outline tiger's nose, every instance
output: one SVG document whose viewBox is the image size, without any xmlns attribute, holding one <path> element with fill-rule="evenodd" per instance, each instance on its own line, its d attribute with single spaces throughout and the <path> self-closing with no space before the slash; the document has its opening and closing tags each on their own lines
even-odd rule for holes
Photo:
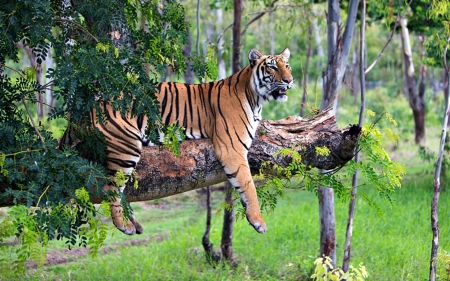
<svg viewBox="0 0 450 281">
<path fill-rule="evenodd" d="M 282 81 L 289 84 L 290 83 L 293 81 L 293 78 L 291 77 L 287 78 L 283 78 L 282 80 L 284 80 Z"/>
</svg>

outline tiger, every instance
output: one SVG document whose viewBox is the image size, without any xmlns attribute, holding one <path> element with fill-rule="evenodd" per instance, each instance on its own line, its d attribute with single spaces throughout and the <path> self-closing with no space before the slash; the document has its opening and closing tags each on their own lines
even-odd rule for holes
<svg viewBox="0 0 450 281">
<path fill-rule="evenodd" d="M 289 63 L 290 52 L 287 47 L 278 55 L 264 55 L 254 48 L 248 53 L 249 64 L 240 71 L 222 80 L 201 84 L 187 84 L 172 82 L 160 82 L 157 87 L 156 97 L 160 105 L 160 118 L 165 125 L 175 124 L 183 128 L 186 139 L 194 139 L 211 138 L 217 158 L 220 162 L 229 181 L 239 194 L 248 221 L 258 233 L 267 233 L 267 227 L 261 215 L 256 190 L 248 164 L 247 155 L 261 117 L 263 104 L 273 100 L 284 102 L 288 99 L 287 90 L 292 88 L 294 81 Z M 143 145 L 152 145 L 145 136 L 147 121 L 146 116 L 122 116 L 105 102 L 104 109 L 107 121 L 101 124 L 95 121 L 95 110 L 91 114 L 91 119 L 97 128 L 106 138 L 106 167 L 111 176 L 111 182 L 102 187 L 106 191 L 118 191 L 113 177 L 118 170 L 123 170 L 124 174 L 130 176 L 139 161 Z M 111 215 L 114 225 L 122 232 L 129 235 L 143 233 L 143 227 L 132 214 L 126 219 L 118 196 L 110 203 Z M 123 192 L 125 186 L 119 186 L 119 191 Z"/>
</svg>

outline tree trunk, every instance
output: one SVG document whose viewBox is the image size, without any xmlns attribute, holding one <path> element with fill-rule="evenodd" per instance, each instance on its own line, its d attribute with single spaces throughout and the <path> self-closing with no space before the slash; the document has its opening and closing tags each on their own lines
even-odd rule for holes
<svg viewBox="0 0 450 281">
<path fill-rule="evenodd" d="M 327 31 L 328 45 L 328 55 L 327 68 L 325 71 L 323 78 L 323 91 L 321 105 L 321 109 L 332 106 L 336 113 L 337 102 L 336 101 L 342 85 L 351 45 L 359 0 L 351 0 L 349 6 L 345 30 L 342 37 L 341 34 L 339 19 L 339 14 L 340 12 L 338 0 L 329 0 L 328 3 Z"/>
<path fill-rule="evenodd" d="M 233 35 L 232 58 L 232 72 L 233 74 L 239 72 L 241 68 L 240 63 L 240 54 L 241 36 L 241 32 L 242 10 L 242 0 L 234 0 L 234 14 L 233 31 Z"/>
<path fill-rule="evenodd" d="M 448 72 L 444 67 L 443 72 L 443 92 L 445 103 L 446 105 L 449 97 L 449 78 Z"/>
<path fill-rule="evenodd" d="M 192 65 L 193 64 L 186 59 L 190 56 L 190 55 L 192 51 L 192 36 L 190 30 L 188 30 L 188 44 L 183 46 L 183 55 L 187 63 L 187 65 L 185 73 L 184 72 L 185 83 L 190 84 L 194 84 L 195 82 L 194 77 L 194 73 L 191 69 Z"/>
<path fill-rule="evenodd" d="M 55 104 L 55 100 L 53 97 L 53 89 L 54 91 L 53 84 L 53 78 L 48 78 L 48 80 L 46 80 L 46 84 L 51 84 L 50 88 L 47 88 L 45 92 L 45 97 L 46 95 L 45 101 L 47 105 L 47 115 L 49 113 L 51 108 L 54 108 Z M 52 54 L 53 50 L 52 46 L 49 50 L 46 60 L 46 65 L 45 69 L 54 69 L 54 63 Z M 49 105 L 50 108 L 48 108 Z"/>
<path fill-rule="evenodd" d="M 306 105 L 307 101 L 307 97 L 308 77 L 308 73 L 310 58 L 312 55 L 312 23 L 311 23 L 308 28 L 308 47 L 306 55 L 306 60 L 303 75 L 303 91 L 302 100 L 300 106 L 300 114 L 299 114 L 302 118 L 304 115 L 304 108 Z"/>
<path fill-rule="evenodd" d="M 328 55 L 327 68 L 324 73 L 323 78 L 323 91 L 321 105 L 321 109 L 330 108 L 337 109 L 337 98 L 341 88 L 350 50 L 351 43 L 353 35 L 359 1 L 357 0 L 351 0 L 349 6 L 347 15 L 346 27 L 343 35 L 341 37 L 339 17 L 340 12 L 338 0 L 328 0 L 327 28 L 328 48 Z M 331 258 L 333 267 L 335 267 L 336 255 L 336 243 L 334 201 L 334 192 L 332 188 L 324 187 L 319 187 L 318 191 L 319 195 L 320 242 L 320 256 L 328 256 Z"/>
<path fill-rule="evenodd" d="M 221 248 L 223 258 L 231 264 L 235 264 L 232 248 L 233 236 L 233 231 L 235 218 L 234 201 L 234 192 L 233 194 L 234 189 L 230 182 L 226 180 L 225 187 L 225 203 L 229 206 L 224 211 L 224 216 L 222 233 Z"/>
<path fill-rule="evenodd" d="M 360 81 L 361 88 L 360 89 L 360 95 L 361 99 L 359 121 L 359 126 L 362 127 L 364 123 L 365 103 L 366 88 L 365 84 L 365 66 L 366 62 L 365 53 L 366 48 L 365 41 L 365 28 L 366 6 L 366 0 L 362 0 L 361 22 L 360 33 L 359 69 Z M 344 248 L 344 255 L 342 269 L 344 272 L 348 272 L 350 264 L 351 254 L 351 240 L 353 232 L 353 227 L 354 215 L 356 203 L 358 182 L 358 170 L 356 170 L 352 178 L 352 184 L 351 199 L 349 204 L 349 208 L 347 222 L 346 234 Z M 360 152 L 358 151 L 355 157 L 355 162 L 358 163 L 360 158 Z"/>
<path fill-rule="evenodd" d="M 360 79 L 358 74 L 359 56 L 358 46 L 356 43 L 355 45 L 352 57 L 352 62 L 350 66 L 350 73 L 351 77 L 350 78 L 351 84 L 351 88 L 350 88 L 354 102 L 355 107 L 357 105 L 357 101 L 359 94 L 361 91 L 361 84 Z"/>
<path fill-rule="evenodd" d="M 211 199 L 211 187 L 209 186 L 207 187 L 206 188 L 206 207 L 207 211 L 206 220 L 206 225 L 204 234 L 202 238 L 202 244 L 204 248 L 207 260 L 211 263 L 215 263 L 219 261 L 221 259 L 221 255 L 218 253 L 214 251 L 213 244 L 210 242 L 209 237 L 211 226 L 211 204 L 212 206 Z"/>
<path fill-rule="evenodd" d="M 409 37 L 409 32 L 407 26 L 407 22 L 405 18 L 400 18 L 402 46 L 405 76 L 405 83 L 404 88 L 409 99 L 409 103 L 413 113 L 415 128 L 415 142 L 419 143 L 424 140 L 425 134 L 425 115 L 424 92 L 424 87 L 422 92 L 417 92 L 415 73 L 412 57 L 412 53 L 411 48 Z"/>
<path fill-rule="evenodd" d="M 330 170 L 343 165 L 354 157 L 361 128 L 357 126 L 348 127 L 342 130 L 338 129 L 332 110 L 327 110 L 309 119 L 302 119 L 298 117 L 290 117 L 277 121 L 262 120 L 258 128 L 248 155 L 249 163 L 252 173 L 259 173 L 263 162 L 267 161 L 271 164 L 286 167 L 291 161 L 290 157 L 274 156 L 275 152 L 283 148 L 293 148 L 301 154 L 303 163 L 312 168 L 316 168 Z M 134 188 L 132 182 L 128 183 L 124 192 L 129 202 L 146 201 L 165 197 L 227 181 L 225 172 L 217 159 L 210 139 L 203 139 L 199 140 L 189 140 L 182 143 L 180 149 L 180 158 L 169 151 L 156 146 L 143 148 L 141 161 L 137 164 L 136 173 L 140 188 Z M 315 146 L 326 146 L 331 152 L 329 156 L 317 156 Z M 0 192 L 4 192 L 8 188 L 18 189 L 17 187 L 9 186 L 5 183 L 0 183 Z M 11 198 L 0 203 L 0 207 L 14 205 Z M 277 173 L 273 170 L 266 169 L 263 173 Z M 97 198 L 91 198 L 95 204 L 101 201 Z"/>
<path fill-rule="evenodd" d="M 43 65 L 42 64 L 37 62 L 37 58 L 33 51 L 30 47 L 25 45 L 26 46 L 21 46 L 28 57 L 30 61 L 32 67 L 35 69 L 36 73 L 36 78 L 39 85 L 44 85 Z M 38 92 L 37 95 L 37 116 L 41 119 L 43 119 L 45 115 L 44 108 L 44 92 Z"/>
<path fill-rule="evenodd" d="M 225 210 L 223 224 L 221 246 L 222 254 L 223 258 L 233 264 L 234 260 L 232 246 L 233 241 L 232 238 L 234 223 L 234 210 L 233 195 L 231 191 L 232 187 L 230 183 L 226 179 L 225 189 L 226 193 L 225 197 L 225 201 L 230 207 L 231 209 Z M 241 70 L 240 63 L 241 22 L 242 18 L 242 0 L 234 0 L 234 13 L 233 34 L 232 57 L 232 74 L 239 72 Z"/>
<path fill-rule="evenodd" d="M 440 231 L 438 217 L 438 206 L 440 194 L 441 185 L 440 184 L 440 176 L 444 154 L 444 150 L 446 139 L 448 122 L 450 110 L 450 104 L 448 99 L 445 107 L 444 118 L 442 128 L 440 144 L 436 165 L 433 185 L 434 189 L 433 197 L 431 203 L 431 216 L 432 242 L 430 262 L 430 270 L 429 281 L 435 281 L 437 276 L 437 262 L 440 235 Z M 446 54 L 447 50 L 447 46 L 444 53 Z M 444 54 L 444 58 L 446 62 L 446 57 Z M 446 76 L 450 79 L 450 75 Z M 448 75 L 448 68 L 446 68 L 447 72 Z M 446 95 L 450 94 L 448 91 Z"/>
</svg>

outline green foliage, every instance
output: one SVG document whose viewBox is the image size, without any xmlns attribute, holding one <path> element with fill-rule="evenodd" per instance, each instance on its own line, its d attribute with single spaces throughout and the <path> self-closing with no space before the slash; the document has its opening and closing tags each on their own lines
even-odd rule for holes
<svg viewBox="0 0 450 281">
<path fill-rule="evenodd" d="M 381 196 L 391 205 L 391 196 L 397 188 L 401 188 L 401 180 L 406 171 L 404 165 L 391 160 L 386 150 L 388 142 L 398 142 L 398 136 L 390 128 L 383 130 L 376 124 L 382 119 L 386 119 L 393 127 L 398 124 L 388 113 L 384 113 L 369 126 L 363 126 L 362 133 L 359 143 L 359 149 L 362 156 L 361 161 L 357 163 L 353 160 L 349 161 L 346 165 L 332 171 L 320 171 L 306 167 L 302 162 L 301 149 L 281 149 L 274 156 L 290 157 L 292 160 L 287 167 L 272 166 L 268 163 L 263 163 L 261 172 L 255 179 L 264 180 L 264 185 L 257 190 L 261 203 L 261 209 L 270 212 L 276 208 L 277 196 L 284 196 L 283 187 L 305 189 L 318 195 L 318 188 L 322 186 L 329 186 L 334 189 L 337 196 L 344 201 L 351 199 L 352 179 L 357 170 L 361 173 L 360 185 L 366 185 L 376 189 Z M 381 208 L 366 194 L 360 192 L 360 196 L 376 209 L 379 215 L 383 214 Z M 331 152 L 325 147 L 316 147 L 315 150 L 318 155 L 327 155 Z M 374 118 L 376 113 L 369 110 L 365 113 Z M 272 174 L 263 175 L 263 170 L 271 170 Z"/>
<path fill-rule="evenodd" d="M 195 53 L 191 54 L 189 59 L 192 64 L 192 70 L 196 72 L 201 82 L 204 79 L 217 80 L 218 76 L 218 68 L 215 56 L 215 49 L 211 46 L 207 46 L 207 56 L 205 57 L 199 54 Z"/>
<path fill-rule="evenodd" d="M 179 145 L 185 138 L 185 136 L 183 132 L 183 128 L 180 127 L 174 124 L 170 124 L 172 125 L 167 126 L 165 131 L 164 132 L 164 136 L 163 143 L 166 148 L 177 156 L 180 156 Z"/>
<path fill-rule="evenodd" d="M 328 257 L 324 256 L 323 258 L 319 258 L 314 261 L 315 266 L 314 273 L 311 277 L 314 281 L 338 281 L 342 280 L 353 281 L 363 281 L 369 276 L 364 265 L 360 264 L 358 269 L 350 266 L 348 271 L 346 272 L 339 268 L 334 268 L 332 265 L 332 260 Z"/>
<path fill-rule="evenodd" d="M 438 268 L 437 266 L 438 271 L 437 274 L 439 278 L 439 280 L 445 281 L 449 281 L 450 279 L 450 255 L 449 253 L 445 251 L 442 251 L 438 253 Z"/>
<path fill-rule="evenodd" d="M 45 246 L 48 240 L 56 239 L 66 241 L 67 245 L 89 247 L 94 255 L 106 237 L 107 226 L 98 220 L 98 212 L 106 212 L 104 205 L 97 210 L 88 199 L 92 196 L 98 196 L 106 201 L 113 193 L 104 194 L 102 186 L 109 181 L 109 176 L 102 165 L 104 157 L 104 140 L 97 130 L 85 130 L 91 123 L 89 115 L 92 109 L 97 109 L 97 120 L 103 123 L 104 117 L 99 100 L 107 101 L 124 116 L 128 113 L 147 115 L 152 129 L 159 118 L 159 110 L 154 94 L 158 76 L 166 71 L 169 65 L 176 73 L 182 73 L 187 66 L 181 48 L 187 41 L 187 24 L 182 6 L 174 0 L 165 1 L 164 6 L 156 2 L 98 0 L 80 2 L 73 6 L 68 2 L 42 0 L 30 1 L 5 0 L 0 7 L 0 32 L 4 35 L 0 40 L 0 138 L 0 201 L 12 198 L 16 207 L 2 224 L 1 239 L 12 233 L 23 243 L 16 259 L 12 261 L 17 273 L 23 270 L 25 260 L 31 258 L 41 264 L 46 251 L 36 246 Z M 40 93 L 53 86 L 56 102 L 49 119 L 66 118 L 82 140 L 80 151 L 67 147 L 62 151 L 57 149 L 57 140 L 41 126 L 36 126 L 28 106 L 36 107 L 36 94 Z M 30 48 L 39 67 L 51 52 L 57 68 L 47 70 L 46 76 L 53 84 L 39 85 L 36 78 L 36 69 L 28 67 L 21 70 L 17 64 L 21 51 L 18 45 Z M 179 142 L 173 136 L 182 137 L 182 132 L 171 127 L 166 135 L 170 148 L 177 152 Z M 145 30 L 140 27 L 141 22 L 146 22 Z M 126 207 L 124 213 L 129 214 L 132 210 Z"/>
</svg>

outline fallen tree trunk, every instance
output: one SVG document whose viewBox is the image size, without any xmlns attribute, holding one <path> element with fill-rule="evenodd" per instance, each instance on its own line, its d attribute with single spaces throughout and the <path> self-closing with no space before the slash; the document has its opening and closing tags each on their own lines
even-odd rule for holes
<svg viewBox="0 0 450 281">
<path fill-rule="evenodd" d="M 274 156 L 275 152 L 283 148 L 293 148 L 301 153 L 304 164 L 316 168 L 328 170 L 341 166 L 354 157 L 361 129 L 356 125 L 348 127 L 342 130 L 338 129 L 332 110 L 327 110 L 309 119 L 303 119 L 297 116 L 293 116 L 277 121 L 262 120 L 258 128 L 253 143 L 249 151 L 248 158 L 252 173 L 257 173 L 265 161 L 285 167 L 291 162 L 290 157 Z M 139 181 L 139 188 L 135 189 L 130 183 L 124 191 L 129 202 L 143 201 L 165 197 L 223 182 L 228 180 L 221 165 L 216 158 L 211 140 L 207 139 L 185 141 L 180 147 L 181 155 L 177 157 L 165 149 L 160 151 L 158 147 L 148 147 L 143 149 L 142 158 L 137 167 L 137 177 Z M 318 156 L 315 151 L 316 146 L 327 147 L 331 153 L 327 156 Z M 264 173 L 273 172 L 265 169 Z"/>
<path fill-rule="evenodd" d="M 303 163 L 310 167 L 328 170 L 341 166 L 353 158 L 356 152 L 358 140 L 360 135 L 360 126 L 354 125 L 341 130 L 337 126 L 332 109 L 322 112 L 308 120 L 294 115 L 278 121 L 263 120 L 260 124 L 248 155 L 249 162 L 252 173 L 258 173 L 262 167 L 262 163 L 267 161 L 271 164 L 286 167 L 291 161 L 291 157 L 273 156 L 277 151 L 284 148 L 293 148 L 301 154 Z M 141 160 L 136 169 L 139 185 L 137 189 L 133 187 L 133 183 L 128 184 L 124 192 L 129 202 L 144 201 L 166 197 L 226 181 L 227 179 L 221 165 L 216 158 L 211 140 L 207 139 L 189 140 L 182 143 L 180 147 L 180 158 L 167 150 L 156 146 L 143 148 Z M 316 154 L 315 147 L 327 147 L 330 151 L 329 156 L 320 156 Z M 0 202 L 0 207 L 13 205 L 12 199 Z M 100 203 L 100 198 L 92 198 L 93 203 Z M 271 169 L 266 169 L 263 173 L 272 173 Z"/>
</svg>

